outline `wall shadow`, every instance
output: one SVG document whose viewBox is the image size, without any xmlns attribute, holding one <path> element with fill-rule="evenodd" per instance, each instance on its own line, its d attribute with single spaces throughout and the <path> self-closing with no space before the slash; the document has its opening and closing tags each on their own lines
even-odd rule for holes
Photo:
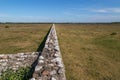
<svg viewBox="0 0 120 80">
<path fill-rule="evenodd" d="M 51 26 L 50 28 L 43 40 L 39 46 L 36 51 L 38 52 L 42 52 L 43 48 L 44 48 L 47 37 L 51 29 Z"/>
<path fill-rule="evenodd" d="M 41 54 L 41 52 L 39 52 L 37 59 L 33 62 L 29 71 L 24 75 L 24 79 L 22 80 L 28 80 L 33 77 L 33 74 L 35 70 L 35 66 L 36 67 L 38 63 L 39 57 Z"/>
<path fill-rule="evenodd" d="M 31 64 L 31 67 L 27 74 L 26 73 L 23 80 L 28 80 L 33 77 L 33 74 L 35 70 L 35 66 L 36 67 L 38 63 L 39 57 L 40 56 L 45 45 L 46 40 L 51 29 L 51 26 L 50 28 L 46 35 L 41 43 L 38 47 L 36 51 L 39 52 L 37 59 Z"/>
</svg>

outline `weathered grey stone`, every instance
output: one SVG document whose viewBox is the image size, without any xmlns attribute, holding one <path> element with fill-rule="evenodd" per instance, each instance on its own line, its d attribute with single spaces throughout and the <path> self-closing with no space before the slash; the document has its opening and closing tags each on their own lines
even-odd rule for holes
<svg viewBox="0 0 120 80">
<path fill-rule="evenodd" d="M 50 72 L 50 75 L 52 75 L 56 74 L 56 70 L 54 70 Z"/>
<path fill-rule="evenodd" d="M 24 55 L 24 53 L 16 53 L 20 56 Z"/>
<path fill-rule="evenodd" d="M 52 80 L 56 80 L 53 76 L 51 79 Z"/>
<path fill-rule="evenodd" d="M 35 55 L 36 52 L 33 52 L 32 55 Z"/>
<path fill-rule="evenodd" d="M 36 66 L 35 71 L 38 71 L 44 67 L 41 66 Z"/>
<path fill-rule="evenodd" d="M 2 65 L 2 66 L 6 66 L 7 64 L 5 61 Z"/>
<path fill-rule="evenodd" d="M 44 57 L 42 56 L 40 56 L 39 59 L 44 59 Z"/>
<path fill-rule="evenodd" d="M 21 62 L 17 62 L 14 64 L 18 65 L 22 63 Z"/>
<path fill-rule="evenodd" d="M 43 60 L 39 60 L 39 63 L 44 63 L 44 61 Z"/>
<path fill-rule="evenodd" d="M 48 64 L 48 66 L 52 66 L 53 68 L 54 64 L 50 63 L 52 64 Z"/>
<path fill-rule="evenodd" d="M 45 48 L 48 48 L 48 45 L 45 45 Z"/>
<path fill-rule="evenodd" d="M 62 74 L 63 73 L 62 68 L 59 68 L 57 72 L 60 74 Z"/>
<path fill-rule="evenodd" d="M 35 78 L 31 78 L 30 80 L 37 80 Z"/>
<path fill-rule="evenodd" d="M 3 54 L 1 54 L 0 57 L 0 59 L 7 59 L 9 57 L 7 55 Z"/>
<path fill-rule="evenodd" d="M 47 49 L 50 51 L 53 49 L 49 48 Z"/>
<path fill-rule="evenodd" d="M 53 42 L 52 38 L 49 42 L 49 43 L 53 43 Z"/>
</svg>

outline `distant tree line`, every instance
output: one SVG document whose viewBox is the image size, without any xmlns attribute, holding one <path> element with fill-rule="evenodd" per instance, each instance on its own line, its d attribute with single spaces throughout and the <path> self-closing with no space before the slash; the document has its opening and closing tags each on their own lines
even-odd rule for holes
<svg viewBox="0 0 120 80">
<path fill-rule="evenodd" d="M 120 22 L 0 22 L 0 24 L 54 24 L 52 23 L 57 24 L 119 24 Z"/>
</svg>

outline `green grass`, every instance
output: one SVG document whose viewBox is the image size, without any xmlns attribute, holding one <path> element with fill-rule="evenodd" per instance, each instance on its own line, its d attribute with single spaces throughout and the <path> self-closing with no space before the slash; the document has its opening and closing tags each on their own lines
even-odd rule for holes
<svg viewBox="0 0 120 80">
<path fill-rule="evenodd" d="M 119 50 L 120 48 L 120 44 L 119 39 L 116 39 L 115 36 L 107 35 L 107 36 L 96 38 L 94 42 L 96 43 L 94 44 L 97 44 L 109 49 L 116 50 L 120 51 Z"/>
<path fill-rule="evenodd" d="M 8 71 L 3 72 L 1 76 L 0 75 L 0 80 L 24 80 L 25 75 L 27 74 L 30 68 L 28 67 L 24 68 L 20 68 L 16 71 L 14 71 L 10 69 L 6 70 Z"/>
<path fill-rule="evenodd" d="M 56 25 L 57 31 L 57 32 L 60 44 L 61 51 L 66 70 L 66 74 L 67 80 L 119 80 L 120 78 L 120 39 L 120 24 L 58 24 Z M 116 34 L 113 34 L 114 33 Z"/>
<path fill-rule="evenodd" d="M 29 52 L 36 51 L 39 46 L 47 33 L 51 25 L 52 24 L 0 24 L 0 54 L 5 54 L 9 53 L 11 54 L 21 52 Z"/>
</svg>

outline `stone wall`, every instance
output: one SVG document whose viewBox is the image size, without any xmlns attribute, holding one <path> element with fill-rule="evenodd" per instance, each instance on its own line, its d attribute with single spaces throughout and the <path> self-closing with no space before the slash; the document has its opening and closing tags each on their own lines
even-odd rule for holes
<svg viewBox="0 0 120 80">
<path fill-rule="evenodd" d="M 35 70 L 33 74 L 31 79 L 29 80 L 66 80 L 65 75 L 65 71 L 64 66 L 62 61 L 62 57 L 60 51 L 57 37 L 54 23 L 53 25 L 48 36 L 43 50 L 41 54 L 38 59 L 38 62 L 35 68 Z"/>
<path fill-rule="evenodd" d="M 32 66 L 30 65 L 34 62 L 32 61 L 36 61 L 35 60 L 38 56 L 39 53 L 37 52 L 26 52 L 28 53 L 24 53 L 10 54 L 0 54 L 0 74 L 1 76 L 2 72 L 6 71 L 8 69 L 13 69 L 11 70 L 16 71 L 19 67 L 23 67 Z"/>
</svg>

